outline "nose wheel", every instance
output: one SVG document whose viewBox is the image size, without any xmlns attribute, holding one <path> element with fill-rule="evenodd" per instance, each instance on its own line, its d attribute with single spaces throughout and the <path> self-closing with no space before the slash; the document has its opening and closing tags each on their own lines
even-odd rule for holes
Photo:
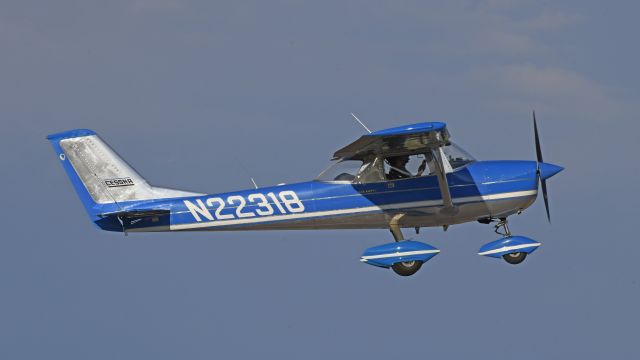
<svg viewBox="0 0 640 360">
<path fill-rule="evenodd" d="M 522 263 L 526 258 L 529 253 L 531 253 L 541 245 L 540 243 L 531 239 L 521 236 L 513 236 L 509 228 L 507 218 L 503 217 L 498 219 L 487 219 L 481 222 L 488 224 L 492 222 L 497 222 L 494 226 L 496 233 L 502 236 L 502 238 L 484 245 L 477 254 L 495 258 L 501 258 L 508 263 L 514 265 Z"/>
<path fill-rule="evenodd" d="M 509 264 L 516 265 L 522 263 L 525 259 L 528 253 L 522 252 L 513 252 L 511 253 L 505 254 L 501 257 Z M 508 221 L 506 217 L 504 218 L 500 218 L 497 224 L 494 225 L 496 233 L 501 235 L 505 237 L 511 237 L 512 235 L 508 225 Z"/>
</svg>

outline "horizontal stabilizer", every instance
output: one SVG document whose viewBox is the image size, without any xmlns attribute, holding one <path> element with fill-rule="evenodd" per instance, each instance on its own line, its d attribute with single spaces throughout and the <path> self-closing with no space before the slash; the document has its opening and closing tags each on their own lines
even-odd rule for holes
<svg viewBox="0 0 640 360">
<path fill-rule="evenodd" d="M 146 231 L 165 231 L 169 230 L 170 218 L 170 210 L 127 210 L 129 211 L 113 212 L 114 213 L 99 214 L 96 223 L 103 230 L 119 232 L 129 232 L 143 229 Z"/>
</svg>

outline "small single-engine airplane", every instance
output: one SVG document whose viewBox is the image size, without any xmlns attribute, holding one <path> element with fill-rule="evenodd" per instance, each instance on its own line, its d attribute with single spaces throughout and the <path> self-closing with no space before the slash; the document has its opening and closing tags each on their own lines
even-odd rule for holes
<svg viewBox="0 0 640 360">
<path fill-rule="evenodd" d="M 362 262 L 384 268 L 391 268 L 399 275 L 408 276 L 417 272 L 424 263 L 439 253 L 438 249 L 422 242 L 404 239 L 401 228 L 414 228 L 417 234 L 421 227 L 443 227 L 445 231 L 450 225 L 474 221 L 484 224 L 495 223 L 495 232 L 503 236 L 483 246 L 478 254 L 496 258 L 502 257 L 510 264 L 519 264 L 542 244 L 526 237 L 512 235 L 507 224 L 507 216 L 520 213 L 534 203 L 540 183 L 548 218 L 549 214 L 546 180 L 561 171 L 562 167 L 543 162 L 534 112 L 534 127 L 537 161 L 477 161 L 450 140 L 446 124 L 439 122 L 427 122 L 370 132 L 335 153 L 332 159 L 336 161 L 313 181 L 210 195 L 152 186 L 91 130 L 77 129 L 47 136 L 92 221 L 103 230 L 121 232 L 146 232 L 200 230 L 335 229 L 389 229 L 396 241 L 367 249 L 361 257 Z"/>
</svg>

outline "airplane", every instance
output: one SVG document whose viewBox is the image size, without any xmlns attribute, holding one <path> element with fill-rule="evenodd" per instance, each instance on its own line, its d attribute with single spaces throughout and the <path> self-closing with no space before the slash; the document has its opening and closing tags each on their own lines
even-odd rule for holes
<svg viewBox="0 0 640 360">
<path fill-rule="evenodd" d="M 510 264 L 519 264 L 542 244 L 528 237 L 512 235 L 508 225 L 508 217 L 522 212 L 534 203 L 541 187 L 548 220 L 550 216 L 546 181 L 564 168 L 543 161 L 535 113 L 533 117 L 537 161 L 478 161 L 450 140 L 447 124 L 440 122 L 424 122 L 371 132 L 362 124 L 368 132 L 333 154 L 333 164 L 311 181 L 216 194 L 206 194 L 152 186 L 113 150 L 92 130 L 76 129 L 47 136 L 92 222 L 102 230 L 126 233 L 143 232 L 178 231 L 356 229 L 388 229 L 394 238 L 392 242 L 366 249 L 360 258 L 361 262 L 383 268 L 390 268 L 400 276 L 412 276 L 429 260 L 441 251 L 426 243 L 404 238 L 402 228 L 415 229 L 416 235 L 422 227 L 442 227 L 445 231 L 452 225 L 476 221 L 482 224 L 494 224 L 494 231 L 502 237 L 483 245 L 477 254 L 494 258 L 502 258 Z"/>
</svg>

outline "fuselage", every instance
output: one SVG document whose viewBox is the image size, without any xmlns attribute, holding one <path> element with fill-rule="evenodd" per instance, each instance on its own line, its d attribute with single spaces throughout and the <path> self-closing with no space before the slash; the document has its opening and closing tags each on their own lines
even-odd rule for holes
<svg viewBox="0 0 640 360">
<path fill-rule="evenodd" d="M 362 184 L 355 184 L 339 181 L 313 181 L 224 193 L 178 198 L 131 202 L 101 205 L 94 213 L 105 214 L 128 211 L 133 215 L 124 227 L 120 218 L 106 215 L 94 217 L 94 222 L 104 230 L 133 232 L 140 231 L 234 230 L 295 229 L 342 229 L 389 228 L 390 221 L 397 221 L 400 227 L 426 227 L 452 225 L 481 219 L 505 217 L 524 210 L 535 201 L 537 193 L 537 163 L 533 161 L 476 161 L 446 174 L 454 208 L 445 208 L 437 178 L 433 175 Z"/>
</svg>

